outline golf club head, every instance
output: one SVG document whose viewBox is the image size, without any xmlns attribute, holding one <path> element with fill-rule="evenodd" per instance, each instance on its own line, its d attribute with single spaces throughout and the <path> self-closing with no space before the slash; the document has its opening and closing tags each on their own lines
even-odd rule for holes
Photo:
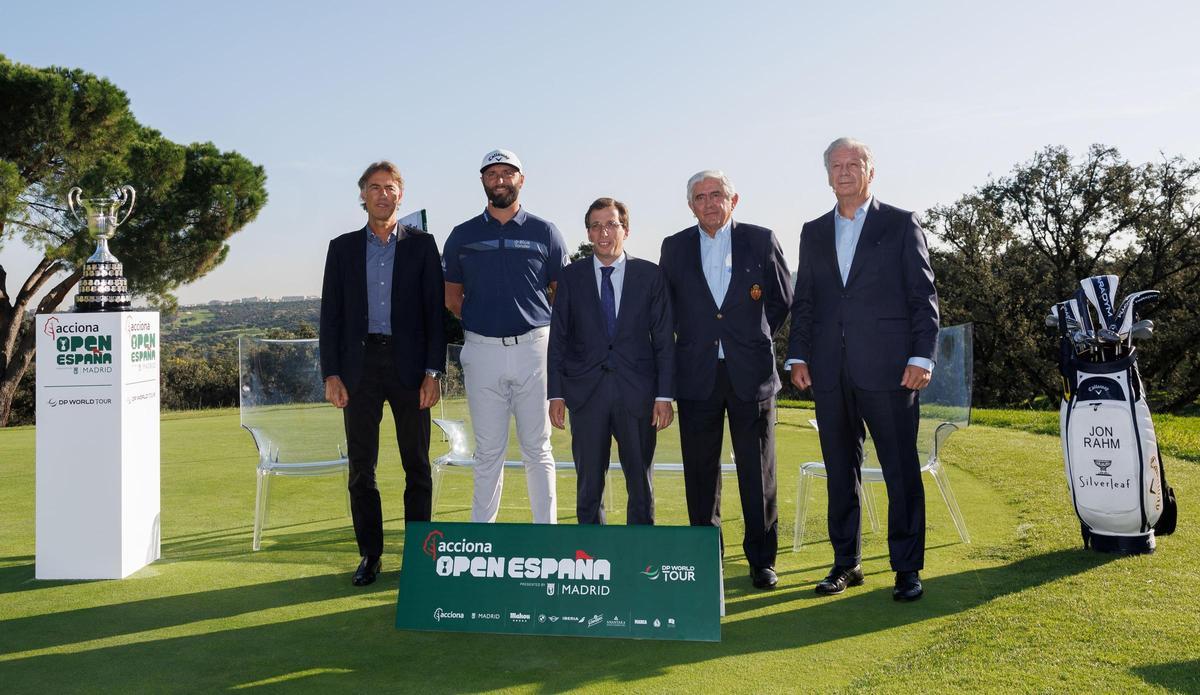
<svg viewBox="0 0 1200 695">
<path fill-rule="evenodd" d="M 1094 342 L 1095 327 L 1093 322 L 1085 292 L 1081 289 L 1076 291 L 1075 297 L 1067 301 L 1067 312 L 1069 317 L 1073 317 L 1078 324 L 1079 328 L 1087 342 Z"/>
<path fill-rule="evenodd" d="M 1133 326 L 1140 318 L 1140 313 L 1149 308 L 1158 300 L 1160 293 L 1156 290 L 1147 290 L 1132 293 L 1123 300 L 1117 313 L 1119 325 L 1116 329 L 1122 341 L 1128 339 Z"/>
<path fill-rule="evenodd" d="M 1147 319 L 1138 322 L 1133 325 L 1129 334 L 1131 340 L 1144 340 L 1152 337 L 1154 326 L 1153 321 Z"/>
<path fill-rule="evenodd" d="M 1080 281 L 1081 289 L 1089 304 L 1095 309 L 1097 318 L 1096 329 L 1103 327 L 1116 330 L 1117 316 L 1115 301 L 1119 280 L 1117 275 L 1100 275 L 1087 278 Z"/>
<path fill-rule="evenodd" d="M 1121 340 L 1117 332 L 1108 328 L 1100 328 L 1096 333 L 1096 340 L 1101 345 L 1117 345 Z"/>
</svg>

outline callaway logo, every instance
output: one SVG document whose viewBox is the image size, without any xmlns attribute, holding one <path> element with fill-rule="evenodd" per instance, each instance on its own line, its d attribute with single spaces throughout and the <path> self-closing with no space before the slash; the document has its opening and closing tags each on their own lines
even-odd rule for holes
<svg viewBox="0 0 1200 695">
<path fill-rule="evenodd" d="M 1110 391 L 1108 387 L 1102 385 L 1096 384 L 1089 387 L 1088 391 L 1098 396 L 1101 395 L 1109 395 Z"/>
<path fill-rule="evenodd" d="M 499 152 L 494 152 L 487 156 L 486 161 L 493 162 L 500 162 L 507 161 L 508 157 L 504 154 Z"/>
<path fill-rule="evenodd" d="M 423 544 L 423 551 L 436 561 L 437 555 L 437 542 L 444 537 L 443 532 L 435 529 L 428 534 Z"/>
</svg>

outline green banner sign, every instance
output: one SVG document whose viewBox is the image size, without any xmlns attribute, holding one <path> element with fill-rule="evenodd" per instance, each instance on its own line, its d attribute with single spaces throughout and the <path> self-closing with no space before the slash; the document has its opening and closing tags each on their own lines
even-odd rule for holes
<svg viewBox="0 0 1200 695">
<path fill-rule="evenodd" d="M 719 537 L 716 527 L 551 525 L 408 522 L 400 581 L 396 626 L 401 629 L 657 639 L 719 641 L 722 582 L 719 565 Z"/>
</svg>

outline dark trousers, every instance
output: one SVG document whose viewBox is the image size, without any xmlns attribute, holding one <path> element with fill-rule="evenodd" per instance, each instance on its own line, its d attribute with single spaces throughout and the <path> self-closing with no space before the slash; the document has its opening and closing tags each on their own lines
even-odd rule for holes
<svg viewBox="0 0 1200 695">
<path fill-rule="evenodd" d="M 650 415 L 638 416 L 631 413 L 619 395 L 615 378 L 606 375 L 583 407 L 570 411 L 573 456 L 577 473 L 577 519 L 579 524 L 602 524 L 606 522 L 602 501 L 606 476 L 609 466 L 612 438 L 616 437 L 619 457 L 626 482 L 627 498 L 627 524 L 654 524 L 653 473 L 652 465 L 657 433 L 652 424 Z"/>
<path fill-rule="evenodd" d="M 865 436 L 864 423 L 871 433 L 888 494 L 888 542 L 891 565 L 894 571 L 922 570 L 925 544 L 925 514 L 924 493 L 916 442 L 919 419 L 919 392 L 901 388 L 891 391 L 870 391 L 856 388 L 843 360 L 839 387 L 829 391 L 813 391 L 822 452 L 827 473 L 829 535 L 834 549 L 835 565 L 853 565 L 861 562 L 861 508 L 858 494 Z"/>
<path fill-rule="evenodd" d="M 745 526 L 743 549 L 750 565 L 754 567 L 774 566 L 777 552 L 776 464 L 774 435 L 775 397 L 760 401 L 743 401 L 734 394 L 725 364 L 718 364 L 716 380 L 712 394 L 705 400 L 678 400 L 678 413 L 686 495 L 690 524 L 720 526 L 721 452 L 726 414 L 729 424 Z"/>
<path fill-rule="evenodd" d="M 376 480 L 380 425 L 384 400 L 389 403 L 394 417 L 400 457 L 405 474 L 404 517 L 406 521 L 429 521 L 431 516 L 432 481 L 429 456 L 430 436 L 430 415 L 428 409 L 419 409 L 419 390 L 405 387 L 399 382 L 388 344 L 367 343 L 363 374 L 349 395 L 349 402 L 344 410 L 349 462 L 349 490 L 354 528 L 360 556 L 379 556 L 383 550 L 383 532 L 381 502 Z"/>
</svg>

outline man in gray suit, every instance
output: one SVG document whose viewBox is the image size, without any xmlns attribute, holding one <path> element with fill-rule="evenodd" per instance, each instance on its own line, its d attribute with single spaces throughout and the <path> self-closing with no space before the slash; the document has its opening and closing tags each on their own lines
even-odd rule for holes
<svg viewBox="0 0 1200 695">
<path fill-rule="evenodd" d="M 612 441 L 615 436 L 628 494 L 627 519 L 628 524 L 654 524 L 652 464 L 657 432 L 673 422 L 674 362 L 673 321 L 664 277 L 656 264 L 627 256 L 622 247 L 629 234 L 628 208 L 620 201 L 599 197 L 584 215 L 588 238 L 593 245 L 593 254 L 562 269 L 552 312 L 548 350 L 548 384 L 549 414 L 552 425 L 563 430 L 567 408 L 571 413 L 572 450 L 577 473 L 577 516 L 579 524 L 603 524 L 606 517 L 601 503 Z"/>
</svg>

